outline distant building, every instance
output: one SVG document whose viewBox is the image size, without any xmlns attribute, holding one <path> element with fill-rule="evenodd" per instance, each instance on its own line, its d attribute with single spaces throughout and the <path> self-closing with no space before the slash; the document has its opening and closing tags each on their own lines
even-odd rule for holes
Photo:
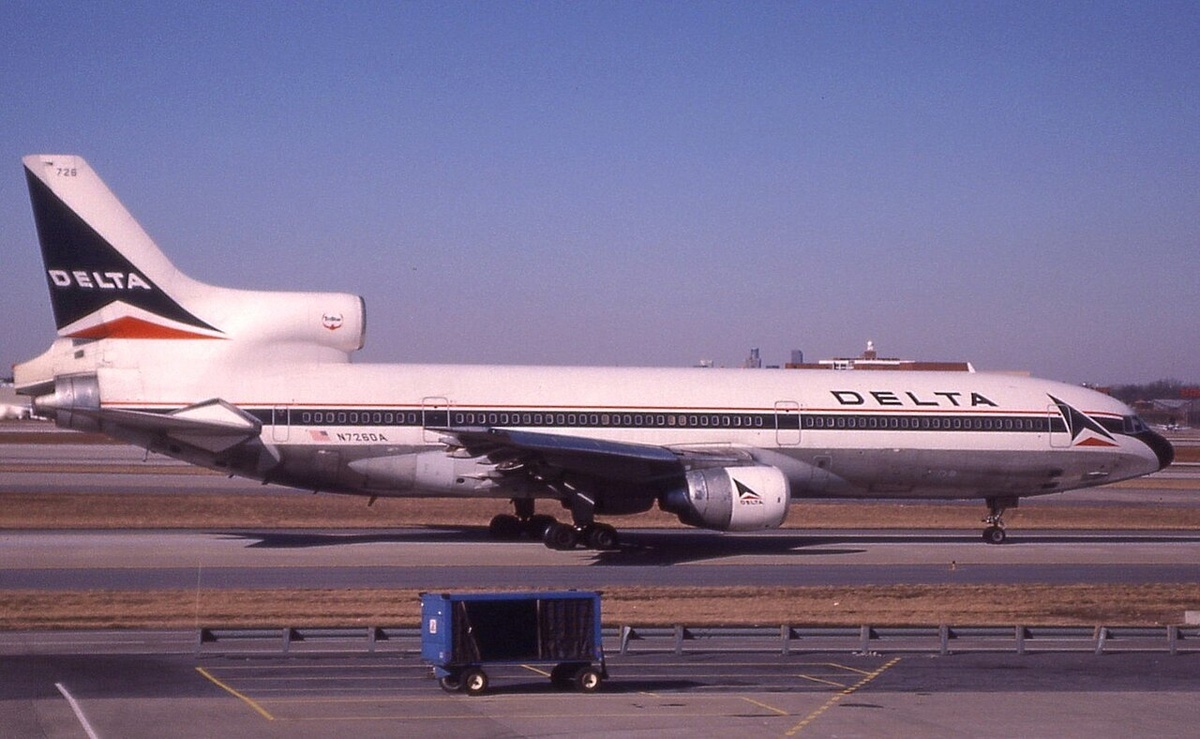
<svg viewBox="0 0 1200 739">
<path fill-rule="evenodd" d="M 761 369 L 763 366 L 759 348 L 752 348 L 749 355 L 743 364 L 743 368 L 754 369 Z"/>
<path fill-rule="evenodd" d="M 0 384 L 0 420 L 24 419 L 32 417 L 29 398 L 17 395 L 11 383 Z"/>
<path fill-rule="evenodd" d="M 895 358 L 879 357 L 873 342 L 868 340 L 866 350 L 858 357 L 847 357 L 821 360 L 816 363 L 790 362 L 786 365 L 786 369 L 820 370 L 878 370 L 975 372 L 972 364 L 968 362 L 938 362 L 910 360 Z M 797 357 L 793 351 L 793 360 Z"/>
<path fill-rule="evenodd" d="M 1147 422 L 1171 428 L 1178 428 L 1186 426 L 1194 427 L 1200 424 L 1200 400 L 1186 399 L 1161 399 L 1135 402 L 1134 408 Z"/>
</svg>

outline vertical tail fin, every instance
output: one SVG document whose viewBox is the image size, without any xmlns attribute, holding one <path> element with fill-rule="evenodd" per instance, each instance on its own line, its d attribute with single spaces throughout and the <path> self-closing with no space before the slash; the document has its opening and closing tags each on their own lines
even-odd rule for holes
<svg viewBox="0 0 1200 739">
<path fill-rule="evenodd" d="M 188 278 L 176 269 L 82 157 L 66 155 L 30 155 L 23 159 L 58 335 L 71 338 L 224 339 L 224 332 L 198 317 L 185 306 L 186 299 L 211 288 Z"/>
</svg>

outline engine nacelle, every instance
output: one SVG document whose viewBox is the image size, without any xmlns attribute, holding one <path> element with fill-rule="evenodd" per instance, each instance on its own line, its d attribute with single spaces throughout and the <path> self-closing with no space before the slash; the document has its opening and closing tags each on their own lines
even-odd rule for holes
<svg viewBox="0 0 1200 739">
<path fill-rule="evenodd" d="M 684 477 L 685 485 L 666 494 L 660 501 L 660 507 L 677 515 L 681 522 L 693 526 L 722 531 L 744 531 L 779 527 L 785 519 L 790 499 L 790 488 L 787 478 L 778 468 L 760 465 L 752 466 L 702 469 L 689 471 Z"/>
</svg>

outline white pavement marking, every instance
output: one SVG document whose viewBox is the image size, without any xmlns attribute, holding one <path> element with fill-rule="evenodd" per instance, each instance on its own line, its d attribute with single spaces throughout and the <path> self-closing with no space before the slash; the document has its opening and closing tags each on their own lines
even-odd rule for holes
<svg viewBox="0 0 1200 739">
<path fill-rule="evenodd" d="M 98 739 L 98 735 L 90 724 L 78 703 L 62 683 L 55 683 L 55 686 L 68 702 L 89 739 Z"/>
</svg>

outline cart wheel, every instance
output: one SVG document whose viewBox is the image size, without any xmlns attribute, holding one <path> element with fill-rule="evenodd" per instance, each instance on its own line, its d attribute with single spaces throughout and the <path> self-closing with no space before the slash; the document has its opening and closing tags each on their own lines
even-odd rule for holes
<svg viewBox="0 0 1200 739">
<path fill-rule="evenodd" d="M 560 663 L 551 669 L 550 679 L 553 686 L 560 689 L 570 688 L 574 683 L 575 674 L 579 667 L 578 665 L 569 663 Z"/>
<path fill-rule="evenodd" d="M 486 673 L 480 669 L 472 668 L 463 673 L 462 680 L 462 688 L 468 695 L 475 696 L 482 694 L 487 690 L 488 684 L 488 679 Z"/>
<path fill-rule="evenodd" d="M 601 685 L 602 677 L 599 671 L 590 666 L 582 667 L 575 675 L 574 681 L 576 688 L 582 692 L 589 693 L 597 691 Z"/>
<path fill-rule="evenodd" d="M 457 672 L 446 676 L 439 679 L 439 684 L 441 688 L 447 692 L 457 692 L 461 690 L 463 686 L 462 678 Z"/>
</svg>

